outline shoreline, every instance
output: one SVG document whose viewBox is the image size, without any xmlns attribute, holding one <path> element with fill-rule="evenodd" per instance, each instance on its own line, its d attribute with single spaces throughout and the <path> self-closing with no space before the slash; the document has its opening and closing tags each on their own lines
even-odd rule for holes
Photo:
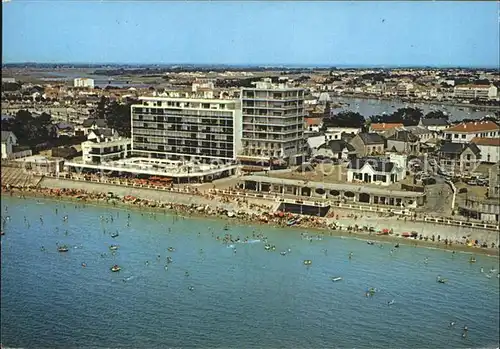
<svg viewBox="0 0 500 349">
<path fill-rule="evenodd" d="M 233 217 L 228 216 L 229 210 L 220 206 L 220 201 L 216 200 L 219 205 L 197 205 L 193 203 L 189 205 L 169 202 L 157 202 L 150 200 L 137 198 L 133 201 L 115 198 L 109 198 L 105 193 L 91 195 L 85 194 L 75 195 L 61 195 L 61 191 L 52 189 L 25 190 L 15 189 L 7 191 L 2 188 L 2 196 L 6 195 L 22 199 L 23 197 L 40 198 L 56 202 L 78 203 L 86 205 L 113 207 L 119 209 L 131 209 L 135 211 L 140 211 L 168 213 L 185 217 L 203 218 L 229 222 L 233 221 L 237 224 L 249 224 L 257 227 L 264 226 L 313 232 L 319 235 L 352 238 L 364 241 L 371 241 L 385 243 L 398 243 L 402 245 L 435 249 L 451 252 L 457 252 L 490 256 L 499 258 L 499 248 L 487 248 L 460 243 L 446 244 L 442 241 L 423 240 L 402 237 L 398 234 L 386 235 L 378 235 L 373 231 L 350 227 L 346 230 L 338 227 L 334 229 L 328 223 L 327 219 L 320 219 L 316 217 L 302 216 L 300 224 L 287 227 L 286 222 L 289 217 L 279 217 L 275 215 L 263 220 L 263 214 L 257 212 L 263 210 L 261 206 L 255 211 L 255 205 L 251 205 L 250 211 L 240 210 Z M 82 195 L 88 196 L 81 198 Z"/>
<path fill-rule="evenodd" d="M 456 103 L 449 101 L 442 101 L 422 100 L 406 101 L 400 98 L 396 98 L 373 96 L 366 95 L 348 94 L 344 94 L 333 97 L 347 98 L 358 99 L 371 100 L 392 102 L 414 104 L 440 105 L 461 108 L 479 109 L 484 112 L 494 111 L 499 111 L 500 107 L 496 106 L 479 105 L 473 104 Z"/>
</svg>

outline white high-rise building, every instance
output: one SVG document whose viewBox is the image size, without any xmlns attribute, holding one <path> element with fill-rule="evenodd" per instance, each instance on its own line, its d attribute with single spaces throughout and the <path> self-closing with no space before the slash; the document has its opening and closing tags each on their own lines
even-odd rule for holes
<svg viewBox="0 0 500 349">
<path fill-rule="evenodd" d="M 239 100 L 203 99 L 156 97 L 140 97 L 140 104 L 131 105 L 131 123 L 132 149 L 134 154 L 153 158 L 190 161 L 197 160 L 204 162 L 220 161 L 224 163 L 235 161 L 241 146 L 241 109 Z"/>
<path fill-rule="evenodd" d="M 93 79 L 85 78 L 75 78 L 74 81 L 74 87 L 81 87 L 90 88 L 94 88 L 94 81 Z"/>
<path fill-rule="evenodd" d="M 305 119 L 304 102 L 305 89 L 292 87 L 285 83 L 273 84 L 268 78 L 263 81 L 256 83 L 254 88 L 242 88 L 241 92 L 243 125 L 242 140 L 242 151 L 239 156 L 240 160 L 266 163 L 275 159 L 284 161 L 289 165 L 295 165 L 303 162 L 305 156 L 304 117 Z"/>
</svg>

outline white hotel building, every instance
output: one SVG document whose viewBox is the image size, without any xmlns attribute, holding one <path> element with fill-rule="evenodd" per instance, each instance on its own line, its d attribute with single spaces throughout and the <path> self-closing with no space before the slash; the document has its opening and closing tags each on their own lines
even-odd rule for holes
<svg viewBox="0 0 500 349">
<path fill-rule="evenodd" d="M 93 89 L 94 87 L 94 81 L 93 79 L 85 78 L 75 78 L 74 81 L 74 87 L 78 87 L 89 88 Z"/>
<path fill-rule="evenodd" d="M 241 109 L 239 101 L 226 99 L 201 99 L 157 97 L 140 97 L 140 103 L 131 106 L 131 123 L 132 151 L 137 156 L 161 159 L 208 162 L 217 161 L 228 163 L 235 161 L 241 146 Z"/>
<path fill-rule="evenodd" d="M 305 155 L 305 141 L 304 132 L 305 126 L 304 89 L 291 87 L 283 83 L 273 84 L 268 78 L 263 81 L 256 83 L 254 88 L 242 88 L 241 92 L 243 125 L 242 138 L 243 145 L 241 154 L 238 158 L 243 161 L 263 162 L 268 161 L 272 158 L 282 160 L 290 165 L 300 164 L 303 160 Z"/>
</svg>

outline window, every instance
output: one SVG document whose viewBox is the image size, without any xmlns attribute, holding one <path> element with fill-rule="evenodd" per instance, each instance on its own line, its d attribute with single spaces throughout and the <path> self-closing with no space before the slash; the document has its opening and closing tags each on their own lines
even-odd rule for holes
<svg viewBox="0 0 500 349">
<path fill-rule="evenodd" d="M 464 133 L 461 138 L 464 139 L 466 138 L 466 135 Z"/>
</svg>

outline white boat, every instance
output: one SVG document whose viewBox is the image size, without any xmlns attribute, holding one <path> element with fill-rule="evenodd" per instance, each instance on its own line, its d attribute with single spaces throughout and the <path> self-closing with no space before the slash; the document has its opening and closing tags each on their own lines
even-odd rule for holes
<svg viewBox="0 0 500 349">
<path fill-rule="evenodd" d="M 334 282 L 340 281 L 344 279 L 341 277 L 333 277 L 330 279 Z"/>
</svg>

